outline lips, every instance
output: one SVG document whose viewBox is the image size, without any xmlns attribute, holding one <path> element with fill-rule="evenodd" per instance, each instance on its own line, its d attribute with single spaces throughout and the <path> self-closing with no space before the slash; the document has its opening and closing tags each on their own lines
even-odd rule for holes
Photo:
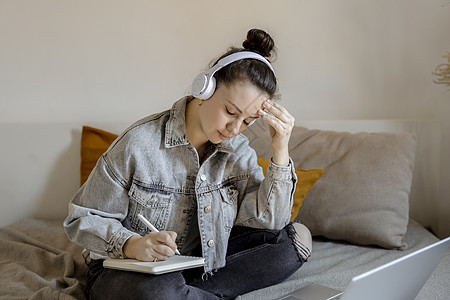
<svg viewBox="0 0 450 300">
<path fill-rule="evenodd" d="M 226 140 L 230 138 L 229 137 L 223 134 L 219 131 L 218 130 L 219 135 L 222 140 Z"/>
</svg>

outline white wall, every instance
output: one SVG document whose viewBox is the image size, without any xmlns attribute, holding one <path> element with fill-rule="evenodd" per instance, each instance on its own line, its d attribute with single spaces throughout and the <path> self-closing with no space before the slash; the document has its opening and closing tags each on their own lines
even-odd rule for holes
<svg viewBox="0 0 450 300">
<path fill-rule="evenodd" d="M 445 0 L 436 1 L 424 0 L 346 0 L 270 1 L 264 0 L 242 1 L 211 1 L 204 0 L 182 1 L 40 0 L 0 0 L 0 122 L 131 122 L 145 115 L 168 108 L 174 100 L 188 93 L 192 78 L 213 59 L 231 45 L 239 45 L 250 27 L 259 27 L 268 31 L 275 39 L 278 49 L 278 58 L 274 65 L 279 79 L 282 102 L 298 120 L 321 119 L 370 119 L 429 118 L 441 120 L 443 131 L 441 185 L 441 236 L 450 234 L 450 159 L 446 154 L 450 152 L 450 91 L 433 83 L 432 72 L 438 64 L 446 62 L 442 55 L 450 49 L 450 7 Z"/>
</svg>

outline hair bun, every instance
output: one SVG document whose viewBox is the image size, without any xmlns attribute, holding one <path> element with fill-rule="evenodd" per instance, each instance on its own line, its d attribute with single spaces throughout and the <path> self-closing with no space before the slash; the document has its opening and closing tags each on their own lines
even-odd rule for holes
<svg viewBox="0 0 450 300">
<path fill-rule="evenodd" d="M 246 39 L 242 44 L 243 48 L 258 53 L 264 57 L 269 58 L 274 47 L 274 42 L 270 35 L 264 31 L 260 29 L 252 29 L 248 31 Z"/>
</svg>

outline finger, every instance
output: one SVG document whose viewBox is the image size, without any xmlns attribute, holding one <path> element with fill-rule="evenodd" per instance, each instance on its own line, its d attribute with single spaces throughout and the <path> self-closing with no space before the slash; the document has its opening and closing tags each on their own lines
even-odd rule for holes
<svg viewBox="0 0 450 300">
<path fill-rule="evenodd" d="M 158 236 L 156 241 L 158 245 L 163 245 L 168 248 L 167 249 L 161 248 L 158 249 L 163 249 L 165 250 L 160 250 L 158 251 L 162 254 L 166 256 L 170 256 L 174 255 L 177 248 L 177 246 L 175 242 L 177 236 L 176 232 L 168 231 L 162 231 L 158 233 Z M 170 248 L 170 251 L 166 250 Z"/>
<path fill-rule="evenodd" d="M 153 261 L 156 256 L 155 257 L 156 251 L 152 248 L 146 248 L 142 250 L 140 255 L 135 258 L 139 260 L 142 261 Z"/>
<path fill-rule="evenodd" d="M 264 120 L 278 132 L 282 132 L 287 130 L 287 125 L 278 118 L 265 110 L 260 110 L 259 113 Z"/>
<path fill-rule="evenodd" d="M 145 239 L 144 239 L 139 252 L 140 254 L 136 257 L 138 260 L 145 261 L 151 261 L 154 259 L 156 251 L 155 250 L 155 245 L 159 244 L 159 243 L 156 239 L 156 233 L 151 233 L 147 235 L 146 234 Z"/>
<path fill-rule="evenodd" d="M 278 103 L 272 100 L 268 99 L 266 101 L 269 105 L 270 106 L 278 110 L 282 113 L 286 115 L 287 116 L 291 116 L 287 109 L 285 107 Z"/>
<path fill-rule="evenodd" d="M 169 245 L 172 249 L 173 250 L 175 251 L 177 248 L 176 240 L 177 234 L 177 233 L 172 231 L 168 231 L 169 235 L 170 235 L 172 240 L 173 240 L 173 244 L 171 246 Z"/>
<path fill-rule="evenodd" d="M 277 116 L 281 121 L 287 124 L 289 128 L 293 127 L 295 123 L 295 118 L 281 105 L 275 102 L 271 101 L 268 104 L 270 112 Z"/>
<path fill-rule="evenodd" d="M 288 123 L 292 122 L 292 117 L 288 111 L 282 106 L 281 105 L 270 100 L 267 100 L 263 102 L 262 107 L 269 112 L 284 122 Z"/>
<path fill-rule="evenodd" d="M 144 255 L 138 260 L 147 261 L 152 261 L 156 258 L 159 260 L 165 260 L 175 254 L 173 250 L 171 248 L 164 244 L 162 244 L 156 240 L 152 241 L 148 241 L 150 242 L 145 245 L 147 246 L 143 249 L 144 253 Z"/>
<path fill-rule="evenodd" d="M 177 233 L 173 231 L 167 231 L 168 235 L 169 234 L 173 241 L 175 241 L 177 236 Z"/>
<path fill-rule="evenodd" d="M 166 245 L 160 244 L 161 245 L 156 245 L 153 249 L 154 251 L 153 256 L 158 258 L 160 260 L 165 260 L 175 255 L 175 253 L 171 248 Z"/>
<path fill-rule="evenodd" d="M 177 234 L 175 233 L 177 232 L 169 231 L 161 231 L 158 236 L 158 240 L 161 244 L 165 244 L 170 247 L 172 248 L 176 248 L 177 246 L 175 242 Z"/>
</svg>

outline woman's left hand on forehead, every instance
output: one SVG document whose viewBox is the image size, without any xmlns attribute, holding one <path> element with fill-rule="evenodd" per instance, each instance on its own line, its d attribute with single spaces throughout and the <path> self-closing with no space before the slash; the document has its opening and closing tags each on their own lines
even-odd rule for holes
<svg viewBox="0 0 450 300">
<path fill-rule="evenodd" d="M 292 130 L 294 126 L 295 122 L 295 118 L 281 105 L 270 100 L 263 101 L 262 107 L 259 111 L 260 116 L 270 125 L 270 128 L 272 140 L 272 146 L 274 151 L 281 150 L 287 151 L 288 144 Z"/>
</svg>

